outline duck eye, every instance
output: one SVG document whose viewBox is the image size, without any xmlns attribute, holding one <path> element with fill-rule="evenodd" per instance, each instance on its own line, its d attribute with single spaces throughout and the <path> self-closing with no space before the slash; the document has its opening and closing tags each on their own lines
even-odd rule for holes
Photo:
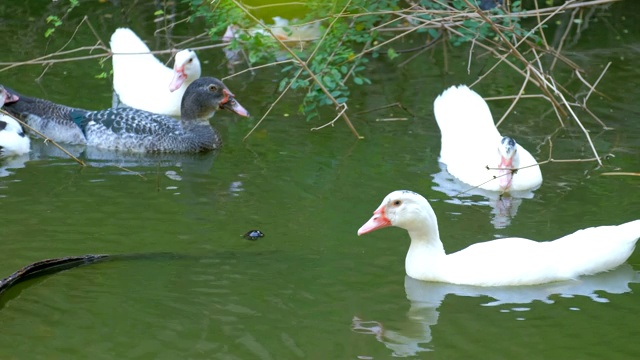
<svg viewBox="0 0 640 360">
<path fill-rule="evenodd" d="M 395 200 L 393 203 L 394 206 L 400 206 L 402 203 L 402 201 L 400 200 Z"/>
<path fill-rule="evenodd" d="M 190 58 L 188 61 L 188 63 L 192 63 L 193 62 L 193 58 Z"/>
<path fill-rule="evenodd" d="M 215 92 L 219 89 L 214 85 L 210 85 L 209 87 L 209 91 L 214 92 Z"/>
</svg>

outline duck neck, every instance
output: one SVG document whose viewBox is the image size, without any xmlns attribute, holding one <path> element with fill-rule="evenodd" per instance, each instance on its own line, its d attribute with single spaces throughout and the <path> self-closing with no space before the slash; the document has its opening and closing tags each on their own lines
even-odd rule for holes
<svg viewBox="0 0 640 360">
<path fill-rule="evenodd" d="M 408 231 L 411 239 L 411 243 L 405 261 L 405 268 L 407 275 L 415 279 L 426 280 L 439 281 L 438 270 L 446 256 L 444 248 L 439 236 L 437 224 L 435 221 L 429 224 L 427 222 L 423 227 L 412 229 Z"/>
<path fill-rule="evenodd" d="M 183 106 L 181 113 L 181 118 L 183 122 L 190 123 L 188 122 L 195 123 L 208 123 L 209 119 L 213 117 L 216 111 L 199 111 L 193 108 L 194 107 Z"/>
<path fill-rule="evenodd" d="M 187 134 L 183 142 L 189 151 L 202 151 L 211 150 L 219 148 L 222 142 L 218 133 L 211 125 L 208 120 L 202 120 L 196 119 L 194 120 L 187 120 L 182 122 L 183 128 Z"/>
</svg>

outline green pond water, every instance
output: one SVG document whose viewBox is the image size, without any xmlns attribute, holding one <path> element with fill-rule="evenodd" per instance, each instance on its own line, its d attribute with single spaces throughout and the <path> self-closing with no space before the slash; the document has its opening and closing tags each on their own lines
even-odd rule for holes
<svg viewBox="0 0 640 360">
<path fill-rule="evenodd" d="M 87 254 L 122 254 L 126 256 L 23 282 L 0 297 L 0 359 L 387 359 L 399 356 L 442 359 L 499 358 L 591 359 L 636 358 L 640 355 L 640 251 L 615 271 L 570 282 L 527 287 L 485 289 L 419 282 L 405 277 L 404 258 L 410 240 L 402 229 L 386 229 L 359 238 L 355 233 L 388 192 L 398 189 L 416 190 L 430 200 L 438 216 L 441 235 L 448 253 L 495 237 L 518 236 L 540 240 L 550 240 L 584 227 L 626 222 L 640 217 L 640 179 L 633 176 L 601 176 L 606 171 L 640 172 L 640 69 L 640 40 L 636 5 L 623 2 L 615 4 L 585 30 L 577 44 L 566 47 L 566 55 L 588 71 L 585 76 L 593 83 L 608 62 L 613 62 L 588 104 L 590 109 L 613 130 L 605 130 L 583 111 L 577 111 L 600 154 L 614 153 L 602 170 L 593 162 L 542 164 L 544 183 L 530 198 L 501 202 L 479 195 L 455 197 L 443 182 L 438 160 L 440 137 L 431 109 L 434 98 L 449 85 L 474 82 L 492 60 L 476 60 L 467 74 L 468 48 L 449 49 L 449 73 L 443 73 L 442 47 L 424 54 L 403 67 L 382 58 L 370 63 L 372 86 L 354 88 L 349 104 L 352 122 L 365 139 L 357 141 L 342 121 L 316 132 L 309 129 L 329 122 L 335 114 L 328 108 L 321 119 L 308 123 L 297 112 L 303 94 L 287 95 L 250 138 L 242 140 L 278 96 L 279 68 L 245 73 L 225 81 L 253 117 L 245 120 L 220 111 L 212 121 L 226 142 L 220 152 L 194 155 L 131 155 L 91 149 L 68 149 L 92 166 L 83 167 L 40 140 L 34 140 L 31 155 L 0 164 L 0 275 L 4 277 L 29 263 L 48 258 Z M 63 10 L 61 4 L 46 1 L 1 2 L 0 9 L 0 63 L 33 59 L 63 47 L 85 13 L 104 42 L 117 26 L 130 26 L 155 49 L 167 47 L 162 35 L 154 39 L 153 5 L 117 5 L 88 0 L 70 14 L 51 41 L 44 38 L 46 16 Z M 111 80 L 94 78 L 101 70 L 96 59 L 51 66 L 29 65 L 0 72 L 0 82 L 22 93 L 77 107 L 97 109 L 111 106 Z M 593 157 L 581 131 L 571 120 L 563 130 L 544 100 L 524 99 L 499 129 L 515 138 L 540 161 L 549 157 L 545 137 L 554 134 L 554 159 Z M 474 89 L 484 96 L 514 95 L 521 86 L 522 76 L 505 69 L 491 74 Z M 199 51 L 204 75 L 229 76 L 221 49 Z M 91 46 L 97 41 L 85 25 L 68 47 Z M 395 108 L 358 114 L 354 113 L 401 101 L 416 117 Z M 174 29 L 178 35 L 199 34 L 205 27 L 199 22 Z M 509 101 L 490 101 L 494 117 L 499 118 L 509 106 Z M 559 71 L 558 80 L 568 82 L 578 94 L 589 90 Z M 246 241 L 241 234 L 258 228 L 267 235 L 257 241 Z M 406 117 L 407 121 L 375 121 L 394 117 Z"/>
</svg>

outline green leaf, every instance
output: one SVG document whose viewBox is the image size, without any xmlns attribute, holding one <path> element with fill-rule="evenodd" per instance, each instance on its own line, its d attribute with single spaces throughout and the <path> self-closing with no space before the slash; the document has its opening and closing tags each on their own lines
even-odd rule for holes
<svg viewBox="0 0 640 360">
<path fill-rule="evenodd" d="M 392 48 L 389 48 L 387 52 L 387 54 L 390 60 L 392 60 L 400 55 Z"/>
<path fill-rule="evenodd" d="M 279 92 L 285 91 L 284 90 L 288 84 L 289 79 L 285 77 L 280 81 L 278 89 L 278 93 Z"/>
<path fill-rule="evenodd" d="M 316 103 L 312 102 L 304 106 L 303 110 L 305 113 L 316 109 Z"/>
<path fill-rule="evenodd" d="M 306 120 L 307 122 L 311 120 L 316 117 L 319 117 L 319 114 L 318 113 L 314 111 L 314 112 L 309 113 L 307 116 Z"/>
<path fill-rule="evenodd" d="M 336 84 L 333 78 L 329 76 L 325 76 L 322 78 L 325 86 L 330 90 L 335 88 L 336 86 Z"/>
<path fill-rule="evenodd" d="M 301 81 L 301 80 L 298 79 L 292 82 L 291 89 L 294 90 L 300 87 L 304 87 L 304 85 Z"/>
</svg>

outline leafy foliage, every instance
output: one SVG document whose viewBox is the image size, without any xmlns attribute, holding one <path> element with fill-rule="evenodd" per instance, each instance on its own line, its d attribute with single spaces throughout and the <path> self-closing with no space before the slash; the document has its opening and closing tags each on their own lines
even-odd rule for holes
<svg viewBox="0 0 640 360">
<path fill-rule="evenodd" d="M 79 5 L 79 0 L 69 0 L 69 6 L 62 17 L 55 15 L 51 15 L 46 18 L 47 23 L 54 26 L 49 28 L 45 31 L 44 37 L 47 38 L 51 36 L 55 31 L 56 28 L 63 24 L 63 20 L 73 9 Z"/>
<path fill-rule="evenodd" d="M 226 49 L 229 54 L 247 54 L 245 60 L 250 65 L 254 65 L 292 59 L 292 54 L 299 63 L 284 66 L 281 71 L 283 76 L 279 84 L 279 92 L 288 89 L 304 91 L 305 97 L 299 109 L 309 120 L 317 116 L 321 105 L 341 105 L 347 103 L 350 95 L 350 86 L 372 84 L 365 72 L 370 59 L 385 56 L 390 62 L 401 56 L 389 41 L 395 33 L 378 31 L 378 27 L 414 26 L 417 34 L 424 34 L 430 38 L 439 38 L 442 30 L 435 26 L 421 26 L 427 23 L 437 24 L 453 12 L 475 14 L 476 8 L 469 8 L 469 4 L 477 4 L 476 0 L 452 0 L 448 2 L 436 2 L 429 0 L 420 0 L 411 5 L 401 0 L 337 0 L 333 1 L 313 0 L 306 2 L 307 16 L 297 23 L 301 26 L 308 26 L 320 21 L 322 40 L 308 41 L 284 45 L 273 36 L 263 25 L 257 24 L 255 18 L 237 0 L 182 0 L 191 6 L 193 18 L 201 16 L 205 18 L 210 27 L 209 34 L 215 39 L 220 39 L 230 25 L 237 30 Z M 480 39 L 497 39 L 491 25 L 478 17 L 463 17 L 456 21 L 457 32 L 448 36 L 449 41 L 455 46 Z M 521 38 L 527 36 L 535 40 L 535 36 L 522 28 L 518 17 L 511 16 L 512 12 L 520 11 L 521 0 L 514 0 L 509 12 L 498 6 L 490 10 L 495 20 L 508 35 Z M 45 32 L 45 37 L 51 36 L 67 14 L 78 6 L 78 0 L 69 0 L 69 6 L 63 16 L 51 15 L 46 20 L 53 26 Z M 295 24 L 284 28 L 286 35 L 292 35 Z M 482 4 L 491 3 L 497 0 L 482 0 Z"/>
<path fill-rule="evenodd" d="M 420 26 L 426 22 L 435 23 L 447 16 L 447 12 L 453 11 L 474 13 L 476 9 L 469 9 L 469 2 L 464 0 L 451 0 L 450 4 L 425 0 L 421 0 L 411 5 L 399 0 L 337 0 L 333 1 L 313 0 L 306 2 L 307 16 L 296 24 L 284 28 L 284 37 L 292 36 L 296 26 L 317 26 L 323 39 L 283 45 L 263 24 L 257 24 L 255 19 L 243 5 L 235 0 L 182 0 L 190 5 L 193 17 L 204 17 L 210 27 L 209 34 L 215 39 L 221 39 L 230 25 L 235 29 L 235 35 L 229 42 L 226 52 L 234 57 L 233 61 L 238 61 L 239 54 L 246 54 L 246 62 L 251 65 L 274 62 L 292 58 L 301 63 L 285 66 L 281 69 L 283 77 L 279 84 L 279 92 L 288 89 L 305 91 L 304 99 L 298 110 L 309 120 L 319 115 L 319 108 L 323 105 L 339 106 L 348 102 L 351 85 L 361 86 L 372 83 L 366 75 L 367 65 L 371 58 L 385 56 L 391 62 L 401 55 L 390 43 L 385 47 L 378 45 L 387 43 L 394 33 L 378 31 L 381 26 L 415 26 L 418 34 L 422 33 L 431 38 L 438 38 L 440 33 L 438 28 Z M 490 25 L 478 17 L 463 17 L 457 33 L 449 36 L 450 42 L 455 46 L 481 38 L 491 38 L 495 36 Z M 499 7 L 495 7 L 492 11 L 505 28 L 513 34 L 521 37 L 528 33 L 520 25 L 519 19 Z M 51 36 L 69 13 L 79 5 L 79 0 L 68 0 L 69 4 L 63 16 L 50 15 L 46 22 L 52 25 L 45 33 L 45 37 Z M 519 11 L 521 0 L 516 0 L 511 3 L 511 10 Z M 161 15 L 163 10 L 157 10 L 155 15 Z"/>
<path fill-rule="evenodd" d="M 321 106 L 343 104 L 349 100 L 350 86 L 372 84 L 366 74 L 367 65 L 371 58 L 386 56 L 391 62 L 401 55 L 391 44 L 383 48 L 376 45 L 389 40 L 395 33 L 376 31 L 382 24 L 418 26 L 421 21 L 432 22 L 440 20 L 449 11 L 454 11 L 474 13 L 476 9 L 470 9 L 464 0 L 454 0 L 447 6 L 437 2 L 421 0 L 408 12 L 407 3 L 396 0 L 369 1 L 365 0 L 338 0 L 331 2 L 312 0 L 305 3 L 309 14 L 298 24 L 310 24 L 322 18 L 323 41 L 308 42 L 305 47 L 290 46 L 290 50 L 305 61 L 306 67 L 301 64 L 283 66 L 278 90 L 282 92 L 288 89 L 305 91 L 304 99 L 299 108 L 300 112 L 307 115 L 307 120 L 316 117 Z M 194 16 L 204 16 L 211 27 L 210 34 L 215 38 L 220 38 L 230 24 L 244 30 L 230 42 L 228 49 L 232 51 L 243 49 L 248 56 L 246 61 L 251 65 L 273 62 L 291 57 L 274 38 L 264 31 L 245 29 L 260 28 L 234 0 L 210 2 L 199 0 L 184 0 L 191 4 Z M 490 25 L 477 17 L 468 17 L 457 27 L 459 35 L 451 34 L 448 39 L 455 46 L 479 39 L 490 39 L 496 37 Z M 520 26 L 519 18 L 510 16 L 508 12 L 499 7 L 491 10 L 503 27 L 510 29 L 511 33 L 522 36 L 528 32 Z M 437 38 L 440 34 L 438 28 L 420 27 L 416 33 L 423 33 L 430 38 Z M 520 11 L 520 0 L 511 3 L 511 11 Z M 406 14 L 409 23 L 400 16 Z M 326 89 L 330 96 L 322 90 L 320 84 Z M 312 73 L 320 83 L 315 82 Z"/>
</svg>

